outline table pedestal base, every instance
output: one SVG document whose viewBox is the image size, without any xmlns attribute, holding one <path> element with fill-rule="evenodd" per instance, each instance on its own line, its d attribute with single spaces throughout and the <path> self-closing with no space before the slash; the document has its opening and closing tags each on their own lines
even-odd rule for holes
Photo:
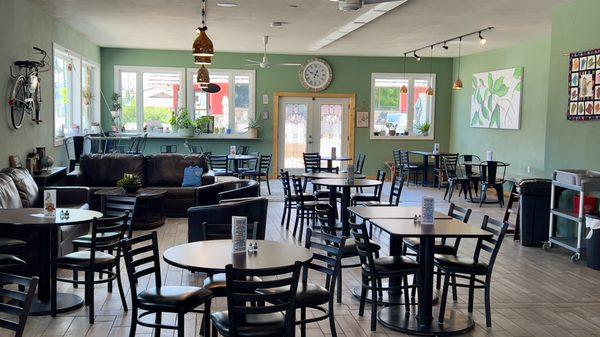
<svg viewBox="0 0 600 337">
<path fill-rule="evenodd" d="M 433 311 L 433 319 L 429 325 L 421 326 L 416 317 L 416 307 L 413 307 L 412 312 L 406 312 L 404 307 L 398 306 L 390 306 L 379 310 L 377 317 L 379 322 L 387 328 L 412 335 L 429 336 L 450 336 L 463 334 L 474 328 L 474 322 L 472 318 L 456 311 L 448 309 L 445 316 L 444 323 L 440 325 L 437 321 L 438 315 L 437 307 Z"/>
<path fill-rule="evenodd" d="M 378 305 L 397 305 L 404 304 L 404 298 L 403 293 L 388 294 L 390 293 L 384 290 L 383 297 L 378 299 Z M 361 286 L 357 286 L 352 289 L 352 293 L 354 297 L 360 299 L 361 290 Z M 366 302 L 370 303 L 372 298 L 370 290 L 367 291 Z M 439 298 L 435 293 L 433 299 L 433 304 L 437 303 Z M 386 282 L 383 282 L 383 287 L 387 287 Z M 416 297 L 414 300 L 417 301 Z"/>
<path fill-rule="evenodd" d="M 57 293 L 57 313 L 63 313 L 72 311 L 82 307 L 84 303 L 83 299 L 79 296 L 74 294 L 68 293 Z M 31 306 L 30 315 L 35 316 L 42 316 L 51 314 L 51 306 L 50 301 L 44 302 L 34 299 Z"/>
</svg>

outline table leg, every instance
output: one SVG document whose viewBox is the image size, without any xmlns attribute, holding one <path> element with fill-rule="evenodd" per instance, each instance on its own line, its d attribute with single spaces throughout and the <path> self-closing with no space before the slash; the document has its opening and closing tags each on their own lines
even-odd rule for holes
<svg viewBox="0 0 600 337">
<path fill-rule="evenodd" d="M 440 157 L 439 155 L 435 155 L 435 169 L 438 169 L 439 174 L 438 175 L 434 175 L 434 187 L 438 186 L 439 182 L 439 175 L 441 175 L 440 161 Z"/>
<path fill-rule="evenodd" d="M 327 172 L 332 172 L 333 166 L 333 161 L 331 160 L 327 160 Z"/>
<path fill-rule="evenodd" d="M 423 174 L 422 185 L 426 187 L 428 184 L 429 160 L 429 156 L 427 155 L 423 155 Z"/>
<path fill-rule="evenodd" d="M 328 217 L 328 223 L 333 225 L 334 227 L 336 226 L 337 196 L 337 191 L 336 187 L 330 185 L 329 190 L 329 199 L 330 211 Z"/>
<path fill-rule="evenodd" d="M 350 205 L 350 186 L 342 186 L 342 193 L 341 208 L 340 217 L 342 224 L 342 231 L 344 236 L 349 237 L 350 233 L 349 224 L 349 213 L 347 209 Z"/>
<path fill-rule="evenodd" d="M 440 324 L 432 318 L 434 317 L 433 303 L 434 250 L 435 242 L 435 237 L 427 237 L 425 236 L 420 238 L 419 261 L 421 269 L 418 275 L 420 282 L 418 294 L 419 298 L 419 303 L 416 316 L 413 312 L 406 312 L 404 306 L 389 306 L 379 311 L 378 315 L 378 319 L 381 324 L 390 329 L 410 334 L 426 336 L 448 336 L 462 334 L 474 328 L 474 323 L 472 319 L 456 311 L 449 310 L 444 319 L 444 323 Z"/>
</svg>

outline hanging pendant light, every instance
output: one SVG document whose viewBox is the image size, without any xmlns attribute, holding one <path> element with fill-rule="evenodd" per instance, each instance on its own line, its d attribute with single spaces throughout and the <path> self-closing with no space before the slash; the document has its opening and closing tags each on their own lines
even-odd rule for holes
<svg viewBox="0 0 600 337">
<path fill-rule="evenodd" d="M 403 64 L 403 81 L 406 74 L 406 53 L 404 53 Z M 406 85 L 404 83 L 400 90 L 400 93 L 403 95 L 407 95 L 408 93 L 408 89 Z"/>
<path fill-rule="evenodd" d="M 197 29 L 198 35 L 193 44 L 193 56 L 201 56 L 205 57 L 214 55 L 214 49 L 213 44 L 211 40 L 206 33 L 207 29 L 206 24 L 206 0 L 202 0 L 202 26 Z"/>
<path fill-rule="evenodd" d="M 205 66 L 206 65 L 202 65 L 199 69 L 197 73 L 197 75 L 196 82 L 200 84 L 202 89 L 203 84 L 205 86 L 207 86 L 210 82 L 210 78 L 208 70 Z"/>
<path fill-rule="evenodd" d="M 212 63 L 212 57 L 208 56 L 194 56 L 194 63 L 198 65 L 211 65 Z"/>
<path fill-rule="evenodd" d="M 433 52 L 433 46 L 431 46 L 430 53 L 430 74 L 433 74 L 433 60 L 432 56 Z M 428 96 L 434 96 L 434 90 L 431 85 L 431 81 L 430 84 L 428 88 L 427 87 L 427 92 L 426 92 Z"/>
<path fill-rule="evenodd" d="M 463 88 L 463 83 L 461 79 L 460 80 L 461 62 L 461 50 L 462 38 L 460 38 L 459 41 L 459 58 L 458 73 L 456 81 L 454 82 L 453 89 L 456 90 L 462 90 Z"/>
</svg>

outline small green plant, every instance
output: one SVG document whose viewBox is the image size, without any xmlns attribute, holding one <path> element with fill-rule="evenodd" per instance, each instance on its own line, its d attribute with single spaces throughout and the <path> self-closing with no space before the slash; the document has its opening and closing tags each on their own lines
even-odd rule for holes
<svg viewBox="0 0 600 337">
<path fill-rule="evenodd" d="M 428 122 L 424 122 L 426 123 L 416 125 L 416 129 L 418 130 L 421 135 L 428 135 L 428 133 L 430 129 L 430 125 Z"/>
<path fill-rule="evenodd" d="M 196 128 L 202 133 L 208 133 L 209 129 L 209 126 L 211 122 L 211 118 L 207 116 L 203 116 L 196 120 Z"/>
<path fill-rule="evenodd" d="M 258 129 L 261 127 L 256 119 L 250 119 L 248 123 L 248 128 L 251 129 Z"/>
<path fill-rule="evenodd" d="M 130 187 L 138 187 L 138 189 L 141 185 L 141 179 L 138 175 L 132 174 L 125 174 L 123 178 L 117 181 L 117 186 L 125 188 Z"/>
<path fill-rule="evenodd" d="M 175 126 L 180 129 L 192 129 L 194 128 L 194 124 L 191 118 L 190 117 L 188 110 L 185 108 L 181 108 L 175 120 Z"/>
<path fill-rule="evenodd" d="M 111 98 L 112 104 L 112 111 L 120 111 L 122 107 L 121 104 L 121 95 L 118 93 L 113 93 Z"/>
</svg>

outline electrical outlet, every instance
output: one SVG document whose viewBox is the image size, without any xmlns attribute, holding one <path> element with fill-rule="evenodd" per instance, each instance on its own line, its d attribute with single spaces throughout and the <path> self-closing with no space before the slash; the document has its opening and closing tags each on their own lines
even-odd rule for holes
<svg viewBox="0 0 600 337">
<path fill-rule="evenodd" d="M 527 173 L 531 173 L 531 167 L 529 166 L 527 166 Z"/>
</svg>

